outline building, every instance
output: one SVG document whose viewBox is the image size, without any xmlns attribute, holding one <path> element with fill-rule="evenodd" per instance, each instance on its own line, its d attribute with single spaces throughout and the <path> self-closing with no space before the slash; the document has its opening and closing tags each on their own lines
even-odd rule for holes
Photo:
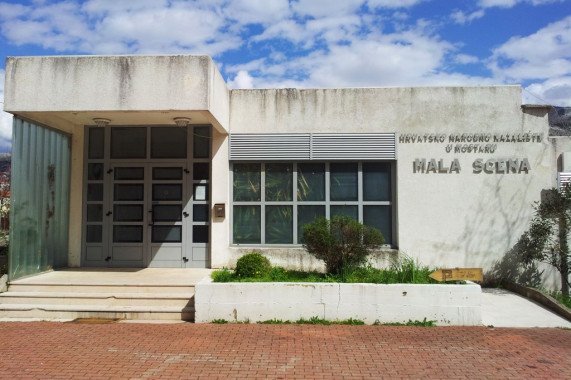
<svg viewBox="0 0 571 380">
<path fill-rule="evenodd" d="M 229 90 L 209 56 L 94 56 L 10 57 L 6 63 L 5 111 L 14 114 L 11 273 L 12 279 L 57 267 L 230 267 L 241 254 L 257 249 L 277 264 L 308 269 L 320 266 L 300 247 L 300 227 L 317 216 L 349 215 L 381 230 L 387 239 L 386 252 L 402 251 L 426 264 L 447 267 L 489 267 L 512 247 L 529 223 L 533 202 L 539 200 L 543 190 L 557 186 L 557 174 L 571 165 L 564 152 L 571 151 L 569 137 L 548 137 L 548 106 L 522 105 L 520 86 L 388 88 Z"/>
</svg>

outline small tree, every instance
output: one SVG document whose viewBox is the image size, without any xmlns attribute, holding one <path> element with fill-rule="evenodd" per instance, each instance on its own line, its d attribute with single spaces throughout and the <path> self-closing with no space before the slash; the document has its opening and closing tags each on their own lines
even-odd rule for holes
<svg viewBox="0 0 571 380">
<path fill-rule="evenodd" d="M 530 227 L 522 236 L 519 242 L 523 262 L 527 264 L 537 261 L 547 263 L 557 268 L 561 276 L 561 291 L 564 296 L 569 295 L 569 270 L 571 263 L 568 240 L 571 224 L 571 187 L 567 184 L 559 191 L 555 189 L 548 190 L 543 200 L 535 206 L 535 214 L 531 222 Z"/>
<path fill-rule="evenodd" d="M 344 215 L 343 217 L 335 217 L 331 220 L 324 218 L 317 219 L 313 222 L 303 227 L 303 239 L 304 247 L 309 253 L 325 262 L 327 272 L 333 274 L 344 274 L 346 269 L 351 268 L 355 268 L 365 263 L 367 257 L 372 250 L 382 245 L 385 241 L 381 232 L 373 228 L 366 226 Z"/>
</svg>

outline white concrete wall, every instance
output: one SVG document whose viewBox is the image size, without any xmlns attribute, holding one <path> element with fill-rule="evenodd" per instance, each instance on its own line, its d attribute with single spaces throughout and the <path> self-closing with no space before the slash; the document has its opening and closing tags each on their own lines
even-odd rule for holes
<svg viewBox="0 0 571 380">
<path fill-rule="evenodd" d="M 409 143 L 399 142 L 397 146 L 396 216 L 397 248 L 427 265 L 446 267 L 489 267 L 513 245 L 527 226 L 534 202 L 540 199 L 541 190 L 554 186 L 555 166 L 552 146 L 548 141 L 547 109 L 521 109 L 521 88 L 517 86 L 494 87 L 397 88 L 309 90 L 232 90 L 231 95 L 230 133 L 237 133 L 346 133 L 397 132 L 399 136 L 437 134 L 444 136 L 444 142 Z M 495 149 L 493 153 L 456 152 L 447 150 L 451 135 L 474 134 L 490 134 Z M 473 165 L 478 160 L 528 159 L 530 170 L 526 173 L 477 173 Z M 441 161 L 447 169 L 455 159 L 462 169 L 449 173 L 415 173 L 413 167 L 415 159 Z M 494 136 L 500 137 L 531 133 L 540 142 L 493 142 Z"/>
<path fill-rule="evenodd" d="M 224 319 L 228 321 L 247 321 L 254 322 L 275 319 L 286 321 L 293 321 L 315 317 L 331 321 L 351 319 L 363 320 L 366 324 L 399 322 L 404 323 L 410 320 L 433 320 L 439 325 L 481 325 L 481 290 L 479 285 L 473 284 L 462 285 L 378 284 L 301 283 L 212 283 L 210 278 L 206 278 L 195 286 L 195 323 L 207 323 L 217 319 Z"/>
</svg>

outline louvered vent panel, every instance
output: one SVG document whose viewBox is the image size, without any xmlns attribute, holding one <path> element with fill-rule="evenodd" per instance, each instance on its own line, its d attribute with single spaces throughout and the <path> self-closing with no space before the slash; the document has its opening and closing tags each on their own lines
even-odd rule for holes
<svg viewBox="0 0 571 380">
<path fill-rule="evenodd" d="M 395 134 L 391 133 L 383 134 L 316 134 L 312 136 L 312 159 L 316 160 L 321 159 L 333 160 L 342 159 L 382 159 L 391 160 L 396 159 L 396 149 Z"/>
<path fill-rule="evenodd" d="M 559 171 L 557 180 L 558 184 L 558 188 L 560 191 L 562 187 L 567 184 L 571 184 L 571 172 L 560 172 Z"/>
<path fill-rule="evenodd" d="M 310 159 L 310 134 L 230 134 L 230 160 L 306 160 Z"/>
</svg>

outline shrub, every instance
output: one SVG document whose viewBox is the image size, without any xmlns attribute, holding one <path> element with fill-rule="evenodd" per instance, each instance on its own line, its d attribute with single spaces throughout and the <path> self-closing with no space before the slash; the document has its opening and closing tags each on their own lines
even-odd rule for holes
<svg viewBox="0 0 571 380">
<path fill-rule="evenodd" d="M 233 279 L 233 273 L 226 268 L 223 268 L 223 269 L 212 272 L 211 276 L 214 282 L 231 282 Z"/>
<path fill-rule="evenodd" d="M 357 268 L 365 263 L 367 257 L 371 251 L 384 243 L 384 238 L 381 232 L 373 228 L 364 225 L 346 216 L 334 217 L 331 221 L 324 218 L 317 219 L 313 222 L 303 227 L 303 236 L 304 246 L 307 251 L 315 257 L 324 261 L 328 273 L 343 275 L 347 269 Z"/>
<path fill-rule="evenodd" d="M 241 257 L 237 262 L 235 272 L 236 276 L 240 278 L 260 278 L 268 275 L 271 269 L 271 265 L 269 260 L 265 257 L 258 253 L 250 253 Z"/>
</svg>

